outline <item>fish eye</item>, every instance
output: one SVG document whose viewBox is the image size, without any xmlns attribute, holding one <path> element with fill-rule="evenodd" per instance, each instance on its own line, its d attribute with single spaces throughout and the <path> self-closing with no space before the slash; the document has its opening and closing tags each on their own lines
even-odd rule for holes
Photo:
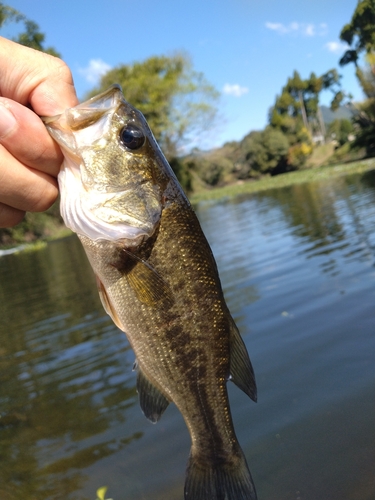
<svg viewBox="0 0 375 500">
<path fill-rule="evenodd" d="M 145 142 L 145 136 L 141 128 L 131 123 L 126 124 L 120 131 L 119 136 L 120 142 L 127 148 L 131 150 L 136 150 L 143 146 Z"/>
</svg>

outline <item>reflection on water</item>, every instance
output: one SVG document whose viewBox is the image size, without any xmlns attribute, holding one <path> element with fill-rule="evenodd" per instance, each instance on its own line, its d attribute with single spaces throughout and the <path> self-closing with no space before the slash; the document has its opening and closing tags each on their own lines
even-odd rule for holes
<svg viewBox="0 0 375 500">
<path fill-rule="evenodd" d="M 375 197 L 375 171 L 366 174 L 274 190 L 229 201 L 199 205 L 196 209 L 217 260 L 227 301 L 244 338 L 255 367 L 260 401 L 256 406 L 230 384 L 230 395 L 237 434 L 247 456 L 261 500 L 342 500 L 375 499 L 374 468 L 374 385 Z M 52 243 L 40 251 L 2 256 L 0 262 L 0 500 L 94 499 L 97 487 L 109 485 L 108 495 L 116 500 L 173 500 L 182 498 L 185 465 L 189 450 L 189 437 L 181 417 L 172 404 L 155 427 L 143 417 L 138 405 L 132 366 L 134 358 L 125 338 L 104 313 L 97 296 L 95 282 L 79 242 L 73 237 Z"/>
<path fill-rule="evenodd" d="M 79 243 L 74 237 L 50 245 L 47 249 L 36 252 L 4 257 L 1 263 L 0 302 L 1 326 L 0 389 L 1 413 L 3 417 L 0 421 L 0 498 L 67 498 L 70 492 L 79 491 L 85 478 L 84 470 L 97 461 L 116 452 L 141 435 L 136 427 L 120 435 L 112 431 L 114 424 L 125 420 L 126 409 L 136 402 L 134 381 L 131 375 L 131 355 L 124 337 L 101 311 L 93 279 Z"/>
</svg>

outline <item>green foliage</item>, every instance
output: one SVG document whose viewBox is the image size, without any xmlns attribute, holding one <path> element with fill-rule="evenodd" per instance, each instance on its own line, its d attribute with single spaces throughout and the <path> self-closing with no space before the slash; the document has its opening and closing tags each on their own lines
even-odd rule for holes
<svg viewBox="0 0 375 500">
<path fill-rule="evenodd" d="M 0 246 L 7 247 L 17 245 L 23 243 L 29 243 L 34 242 L 37 240 L 45 240 L 50 238 L 58 233 L 60 234 L 65 228 L 59 212 L 58 202 L 56 202 L 47 212 L 41 213 L 27 213 L 23 221 L 16 226 L 11 228 L 0 228 Z"/>
<path fill-rule="evenodd" d="M 354 149 L 365 148 L 366 154 L 371 156 L 375 154 L 375 0 L 359 0 L 349 23 L 344 26 L 339 37 L 347 43 L 350 47 L 339 61 L 340 65 L 345 65 L 352 62 L 356 65 L 356 75 L 361 86 L 368 99 L 362 103 L 355 105 L 356 113 L 354 119 L 354 123 L 356 127 L 356 138 L 352 145 Z M 363 68 L 358 66 L 359 56 L 364 53 L 367 67 Z"/>
<path fill-rule="evenodd" d="M 303 80 L 296 70 L 292 77 L 288 79 L 286 84 L 282 89 L 280 96 L 277 96 L 275 103 L 270 113 L 270 125 L 278 129 L 287 134 L 292 145 L 296 144 L 298 131 L 303 127 L 313 133 L 320 132 L 321 126 L 318 113 L 319 109 L 319 96 L 322 91 L 328 89 L 333 92 L 333 99 L 331 105 L 332 109 L 337 109 L 344 97 L 343 93 L 340 89 L 340 76 L 334 68 L 318 77 L 313 71 L 308 78 Z"/>
<path fill-rule="evenodd" d="M 271 127 L 282 132 L 286 137 L 289 143 L 288 153 L 286 157 L 279 161 L 278 167 L 273 170 L 275 174 L 304 167 L 313 150 L 312 136 L 325 136 L 325 129 L 319 105 L 320 94 L 324 90 L 330 90 L 333 94 L 331 105 L 331 110 L 337 110 L 346 96 L 340 88 L 340 76 L 336 69 L 331 69 L 318 77 L 313 71 L 307 79 L 302 79 L 297 70 L 287 81 L 270 112 L 269 121 Z"/>
<path fill-rule="evenodd" d="M 15 23 L 25 20 L 25 16 L 12 7 L 5 5 L 1 2 L 0 3 L 0 29 L 5 23 L 10 22 L 17 22 Z"/>
<path fill-rule="evenodd" d="M 170 160 L 169 163 L 177 178 L 186 193 L 190 193 L 192 190 L 192 183 L 191 164 L 184 161 L 180 158 L 175 157 Z"/>
<path fill-rule="evenodd" d="M 39 31 L 39 26 L 34 21 L 28 20 L 24 20 L 25 31 L 19 34 L 17 38 L 14 39 L 17 43 L 49 54 L 56 57 L 62 57 L 53 47 L 44 47 L 45 35 Z"/>
<path fill-rule="evenodd" d="M 252 178 L 258 178 L 264 175 L 274 175 L 295 168 L 287 164 L 289 141 L 284 133 L 271 127 L 267 127 L 264 131 L 252 131 L 239 142 L 232 142 L 210 152 L 196 153 L 187 159 L 189 167 L 206 184 L 210 186 L 219 186 L 241 180 L 246 180 Z"/>
<path fill-rule="evenodd" d="M 41 51 L 45 52 L 56 57 L 60 57 L 60 55 L 53 47 L 44 47 L 45 35 L 39 31 L 39 25 L 33 21 L 26 18 L 26 16 L 15 9 L 0 2 L 0 28 L 8 22 L 23 23 L 25 31 L 20 33 L 14 40 L 16 42 L 22 45 Z"/>
<path fill-rule="evenodd" d="M 221 150 L 204 156 L 198 160 L 189 164 L 191 165 L 197 173 L 200 179 L 210 186 L 217 186 L 222 184 L 226 176 L 228 176 L 233 168 L 233 164 L 232 160 L 221 153 Z"/>
<path fill-rule="evenodd" d="M 305 142 L 301 142 L 294 145 L 289 148 L 288 153 L 287 163 L 288 167 L 288 171 L 301 169 L 305 165 L 306 161 L 311 154 L 313 149 L 311 144 Z"/>
<path fill-rule="evenodd" d="M 345 99 L 345 95 L 342 91 L 338 91 L 335 95 L 331 103 L 331 110 L 334 111 L 338 110 L 341 104 L 344 100 Z"/>
<path fill-rule="evenodd" d="M 371 68 L 367 68 L 363 69 L 357 66 L 356 69 L 356 75 L 358 79 L 363 91 L 368 98 L 372 98 L 375 97 L 375 72 Z M 375 25 L 374 28 L 375 30 Z"/>
<path fill-rule="evenodd" d="M 275 173 L 276 170 L 283 171 L 287 170 L 286 162 L 289 146 L 289 142 L 285 134 L 279 130 L 268 126 L 264 131 L 251 133 L 248 139 L 247 146 L 246 159 L 250 168 L 249 174 L 252 170 L 258 174 Z"/>
<path fill-rule="evenodd" d="M 340 147 L 348 141 L 348 136 L 354 132 L 354 127 L 352 121 L 347 119 L 337 119 L 329 124 L 327 132 L 329 136 L 337 142 Z"/>
<path fill-rule="evenodd" d="M 217 113 L 216 104 L 218 97 L 218 93 L 211 84 L 207 82 L 202 73 L 194 71 L 190 59 L 184 54 L 177 54 L 171 57 L 163 56 L 154 56 L 143 61 L 128 65 L 121 65 L 108 71 L 101 79 L 99 86 L 91 91 L 89 95 L 94 95 L 104 90 L 114 83 L 118 83 L 122 86 L 125 97 L 131 104 L 142 112 L 147 120 L 158 142 L 169 159 L 175 157 L 184 145 L 191 139 L 203 134 L 214 122 Z"/>
<path fill-rule="evenodd" d="M 345 175 L 348 173 L 363 173 L 374 169 L 374 160 L 363 160 L 354 162 L 335 165 L 328 165 L 317 168 L 306 169 L 298 171 L 286 173 L 285 175 L 271 176 L 265 176 L 256 182 L 236 183 L 211 190 L 202 191 L 191 196 L 191 202 L 195 204 L 204 200 L 211 200 L 224 198 L 233 198 L 241 195 L 258 192 L 271 189 L 301 184 L 308 182 L 328 179 L 337 176 Z"/>
<path fill-rule="evenodd" d="M 293 75 L 282 89 L 280 96 L 276 98 L 275 104 L 270 113 L 270 126 L 284 134 L 288 144 L 288 150 L 286 155 L 279 159 L 277 167 L 272 170 L 273 174 L 282 173 L 290 170 L 294 170 L 304 167 L 313 150 L 312 135 L 324 135 L 324 131 L 319 106 L 320 93 L 326 89 L 332 90 L 334 94 L 333 102 L 339 103 L 341 99 L 339 88 L 340 77 L 334 68 L 319 76 L 312 72 L 307 79 L 302 79 L 296 70 Z"/>
<path fill-rule="evenodd" d="M 350 22 L 344 26 L 340 34 L 340 38 L 348 44 L 351 48 L 347 50 L 340 60 L 340 65 L 344 65 L 352 62 L 357 65 L 357 61 L 361 52 L 371 53 L 375 50 L 375 0 L 359 0 Z"/>
<path fill-rule="evenodd" d="M 356 105 L 357 113 L 353 119 L 354 123 L 358 128 L 355 139 L 353 142 L 353 148 L 365 148 L 368 156 L 375 156 L 375 98 L 370 98 L 362 103 Z"/>
</svg>

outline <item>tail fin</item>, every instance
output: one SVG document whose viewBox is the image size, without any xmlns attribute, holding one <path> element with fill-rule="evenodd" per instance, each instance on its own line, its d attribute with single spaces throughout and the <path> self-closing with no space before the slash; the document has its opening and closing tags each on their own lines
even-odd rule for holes
<svg viewBox="0 0 375 500">
<path fill-rule="evenodd" d="M 190 454 L 186 475 L 185 490 L 185 500 L 258 500 L 253 482 L 245 457 L 240 449 L 240 455 L 230 462 L 214 462 L 210 463 L 206 460 L 197 460 L 193 453 Z"/>
</svg>

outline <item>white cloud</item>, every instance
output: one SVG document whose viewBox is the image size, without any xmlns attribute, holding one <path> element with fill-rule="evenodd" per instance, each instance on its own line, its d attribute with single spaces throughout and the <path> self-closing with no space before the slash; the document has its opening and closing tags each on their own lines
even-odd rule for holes
<svg viewBox="0 0 375 500">
<path fill-rule="evenodd" d="M 292 22 L 288 24 L 268 22 L 266 22 L 265 25 L 268 29 L 275 31 L 280 34 L 286 34 L 291 33 L 298 34 L 311 37 L 319 35 L 320 36 L 324 36 L 327 32 L 328 27 L 326 23 L 321 23 L 318 25 L 311 23 L 304 23 Z"/>
<path fill-rule="evenodd" d="M 325 46 L 329 51 L 334 53 L 336 54 L 340 54 L 344 52 L 344 51 L 348 49 L 348 46 L 345 44 L 341 42 L 332 41 L 325 44 Z"/>
<path fill-rule="evenodd" d="M 275 31 L 281 34 L 288 33 L 286 32 L 290 31 L 286 26 L 281 23 L 278 23 L 266 22 L 265 25 L 268 29 Z"/>
<path fill-rule="evenodd" d="M 91 59 L 87 67 L 78 69 L 78 72 L 90 83 L 96 84 L 99 80 L 101 76 L 102 76 L 111 69 L 111 66 L 102 60 L 100 59 Z"/>
<path fill-rule="evenodd" d="M 300 24 L 296 22 L 293 22 L 289 24 L 289 27 L 286 27 L 286 32 L 291 31 L 298 31 L 300 28 Z"/>
<path fill-rule="evenodd" d="M 241 86 L 238 84 L 232 84 L 226 83 L 223 88 L 223 93 L 237 97 L 240 97 L 245 94 L 250 90 L 246 87 Z"/>
<path fill-rule="evenodd" d="M 308 24 L 304 27 L 304 31 L 305 35 L 310 36 L 315 36 L 316 32 L 315 30 L 315 26 L 312 24 Z"/>
</svg>

